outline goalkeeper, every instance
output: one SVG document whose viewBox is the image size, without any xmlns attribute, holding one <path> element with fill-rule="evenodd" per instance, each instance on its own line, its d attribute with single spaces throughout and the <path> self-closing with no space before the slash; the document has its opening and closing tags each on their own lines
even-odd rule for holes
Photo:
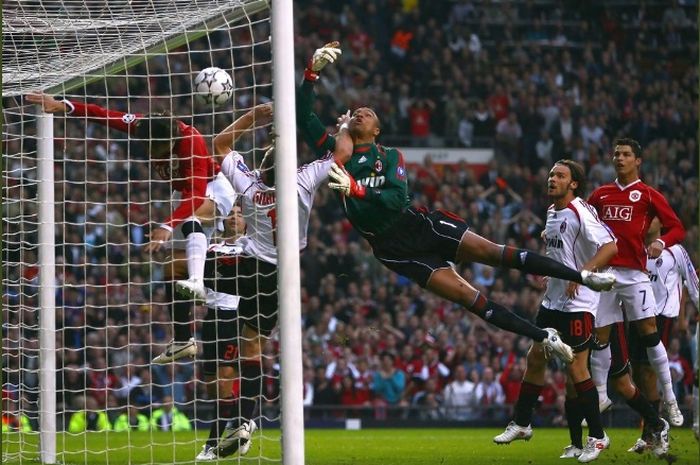
<svg viewBox="0 0 700 465">
<path fill-rule="evenodd" d="M 179 197 L 179 205 L 165 221 L 150 234 L 150 241 L 144 248 L 145 252 L 157 252 L 175 235 L 173 243 L 174 249 L 170 264 L 165 268 L 166 298 L 173 302 L 171 310 L 174 327 L 174 338 L 165 351 L 154 359 L 153 363 L 166 363 L 182 357 L 194 356 L 197 350 L 190 328 L 190 301 L 174 300 L 172 281 L 176 280 L 178 293 L 204 301 L 206 294 L 203 279 L 207 247 L 214 230 L 222 230 L 221 218 L 226 217 L 231 210 L 235 197 L 232 187 L 220 172 L 220 167 L 209 153 L 206 142 L 197 129 L 165 113 L 148 115 L 127 113 L 69 100 L 57 100 L 50 96 L 42 94 L 31 94 L 26 97 L 27 101 L 41 105 L 46 113 L 64 113 L 102 124 L 108 128 L 128 133 L 132 137 L 143 142 L 156 172 L 162 179 L 171 181 L 172 187 Z M 187 264 L 186 269 L 174 265 L 184 259 Z"/>
<path fill-rule="evenodd" d="M 388 268 L 410 279 L 439 296 L 461 305 L 497 327 L 532 338 L 566 362 L 574 360 L 571 348 L 560 340 L 554 328 L 541 329 L 483 295 L 456 272 L 451 263 L 477 262 L 504 268 L 515 268 L 530 273 L 549 276 L 586 285 L 595 290 L 609 290 L 615 282 L 611 274 L 575 270 L 534 252 L 494 243 L 470 231 L 465 221 L 453 213 L 442 210 L 430 211 L 423 207 L 412 207 L 409 199 L 404 160 L 400 150 L 381 146 L 375 142 L 381 131 L 379 117 L 370 107 L 360 107 L 349 116 L 342 117 L 342 123 L 348 125 L 354 148 L 351 158 L 343 165 L 335 164 L 331 167 L 329 187 L 337 191 L 346 216 L 353 225 L 369 242 L 376 258 Z M 341 53 L 337 41 L 316 50 L 304 76 L 297 98 L 297 125 L 307 143 L 317 152 L 334 151 L 335 139 L 329 135 L 313 111 L 314 94 L 313 87 L 324 67 L 338 58 Z"/>
</svg>

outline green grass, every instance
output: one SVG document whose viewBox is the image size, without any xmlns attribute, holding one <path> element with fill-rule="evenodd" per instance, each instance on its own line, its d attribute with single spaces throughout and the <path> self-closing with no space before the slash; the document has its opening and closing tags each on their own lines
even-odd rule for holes
<svg viewBox="0 0 700 465">
<path fill-rule="evenodd" d="M 442 465 L 523 464 L 541 465 L 579 462 L 563 461 L 558 458 L 563 447 L 569 443 L 567 429 L 538 429 L 530 442 L 517 442 L 507 446 L 497 446 L 492 443 L 492 437 L 503 430 L 489 429 L 466 428 L 462 429 L 367 429 L 356 431 L 314 429 L 306 431 L 306 465 L 407 465 L 430 464 Z M 60 434 L 57 441 L 58 459 L 63 465 L 115 465 L 165 463 L 194 464 L 194 456 L 200 451 L 206 433 L 177 433 L 173 439 L 172 433 L 91 433 L 75 436 Z M 626 452 L 638 437 L 639 431 L 634 429 L 608 429 L 612 442 L 611 449 L 603 453 L 597 462 L 619 465 L 634 464 L 667 464 L 648 454 L 641 456 Z M 38 464 L 38 434 L 20 436 L 16 433 L 2 433 L 2 464 Z M 256 433 L 254 445 L 248 456 L 240 460 L 242 464 L 272 464 L 280 458 L 279 430 L 265 430 L 263 435 Z M 700 463 L 698 443 L 689 429 L 673 429 L 671 451 L 679 465 Z M 239 464 L 237 456 L 216 462 L 222 464 Z"/>
</svg>

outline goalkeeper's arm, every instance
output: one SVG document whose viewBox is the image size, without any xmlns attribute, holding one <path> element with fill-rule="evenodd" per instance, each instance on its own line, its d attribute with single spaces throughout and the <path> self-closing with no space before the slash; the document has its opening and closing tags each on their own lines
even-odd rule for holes
<svg viewBox="0 0 700 465">
<path fill-rule="evenodd" d="M 313 111 L 313 103 L 315 99 L 313 84 L 319 77 L 320 71 L 329 63 L 333 63 L 341 53 L 338 42 L 332 42 L 316 50 L 309 65 L 304 72 L 304 78 L 297 95 L 297 125 L 305 141 L 319 157 L 329 151 L 334 152 L 336 142 L 334 137 L 330 136 L 325 127 Z"/>
</svg>

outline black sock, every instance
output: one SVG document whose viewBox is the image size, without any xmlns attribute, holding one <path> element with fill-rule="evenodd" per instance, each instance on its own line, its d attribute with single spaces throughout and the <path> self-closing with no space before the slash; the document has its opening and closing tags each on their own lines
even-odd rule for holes
<svg viewBox="0 0 700 465">
<path fill-rule="evenodd" d="M 548 336 L 547 332 L 528 321 L 522 318 L 501 305 L 485 298 L 483 295 L 479 294 L 469 310 L 486 321 L 502 329 L 521 335 L 528 337 L 537 342 L 541 342 Z"/>
<path fill-rule="evenodd" d="M 660 399 L 656 399 L 658 400 L 649 401 L 652 406 L 654 410 L 654 411 L 658 413 L 660 411 L 660 407 L 661 401 Z"/>
<path fill-rule="evenodd" d="M 170 282 L 165 284 L 166 299 L 170 302 L 171 312 L 171 317 L 173 325 L 173 337 L 175 342 L 187 342 L 192 336 L 190 322 L 190 314 L 191 302 L 183 300 L 173 292 L 173 284 Z"/>
<path fill-rule="evenodd" d="M 571 444 L 579 449 L 583 449 L 582 436 L 582 429 L 581 422 L 584 416 L 581 410 L 581 404 L 578 398 L 566 398 L 565 403 L 565 412 L 570 436 Z"/>
<path fill-rule="evenodd" d="M 588 379 L 574 385 L 580 402 L 581 411 L 588 423 L 589 432 L 589 436 L 600 439 L 604 437 L 601 415 L 599 409 L 599 397 L 596 387 L 591 378 Z"/>
<path fill-rule="evenodd" d="M 234 413 L 235 400 L 232 396 L 227 398 L 220 399 L 217 404 L 216 416 L 210 427 L 209 437 L 206 444 L 210 446 L 216 446 L 221 435 L 225 427 L 226 423 L 234 417 L 233 411 Z"/>
<path fill-rule="evenodd" d="M 659 425 L 661 423 L 659 418 L 658 409 L 655 410 L 651 403 L 645 398 L 638 388 L 635 388 L 635 392 L 631 399 L 626 399 L 627 404 L 642 417 L 646 425 L 656 429 Z"/>
<path fill-rule="evenodd" d="M 523 249 L 519 249 L 509 246 L 504 246 L 501 261 L 501 267 L 510 268 L 514 268 L 538 275 L 548 276 L 574 282 L 582 283 L 581 273 L 549 258 L 532 251 Z"/>
<path fill-rule="evenodd" d="M 531 424 L 533 412 L 537 401 L 543 389 L 543 386 L 530 383 L 526 381 L 522 381 L 519 396 L 514 409 L 514 421 L 517 425 L 525 427 Z"/>
<path fill-rule="evenodd" d="M 241 423 L 246 421 L 252 419 L 258 398 L 261 394 L 262 376 L 261 360 L 249 360 L 241 363 L 241 382 L 240 409 Z"/>
</svg>

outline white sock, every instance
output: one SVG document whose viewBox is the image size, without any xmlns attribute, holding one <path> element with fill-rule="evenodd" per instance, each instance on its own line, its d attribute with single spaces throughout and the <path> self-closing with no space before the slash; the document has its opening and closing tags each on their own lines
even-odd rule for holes
<svg viewBox="0 0 700 465">
<path fill-rule="evenodd" d="M 676 399 L 673 388 L 667 353 L 662 341 L 655 346 L 646 348 L 648 359 L 657 376 L 662 387 L 664 400 L 667 402 L 675 401 Z"/>
<path fill-rule="evenodd" d="M 607 383 L 607 379 L 611 364 L 611 353 L 610 348 L 608 345 L 605 349 L 592 351 L 590 363 L 591 367 L 591 376 L 596 386 L 599 397 L 599 403 L 601 403 L 608 400 Z"/>
<path fill-rule="evenodd" d="M 203 279 L 205 266 L 206 256 L 208 245 L 205 233 L 193 232 L 187 236 L 186 251 L 187 266 L 189 278 Z"/>
</svg>

